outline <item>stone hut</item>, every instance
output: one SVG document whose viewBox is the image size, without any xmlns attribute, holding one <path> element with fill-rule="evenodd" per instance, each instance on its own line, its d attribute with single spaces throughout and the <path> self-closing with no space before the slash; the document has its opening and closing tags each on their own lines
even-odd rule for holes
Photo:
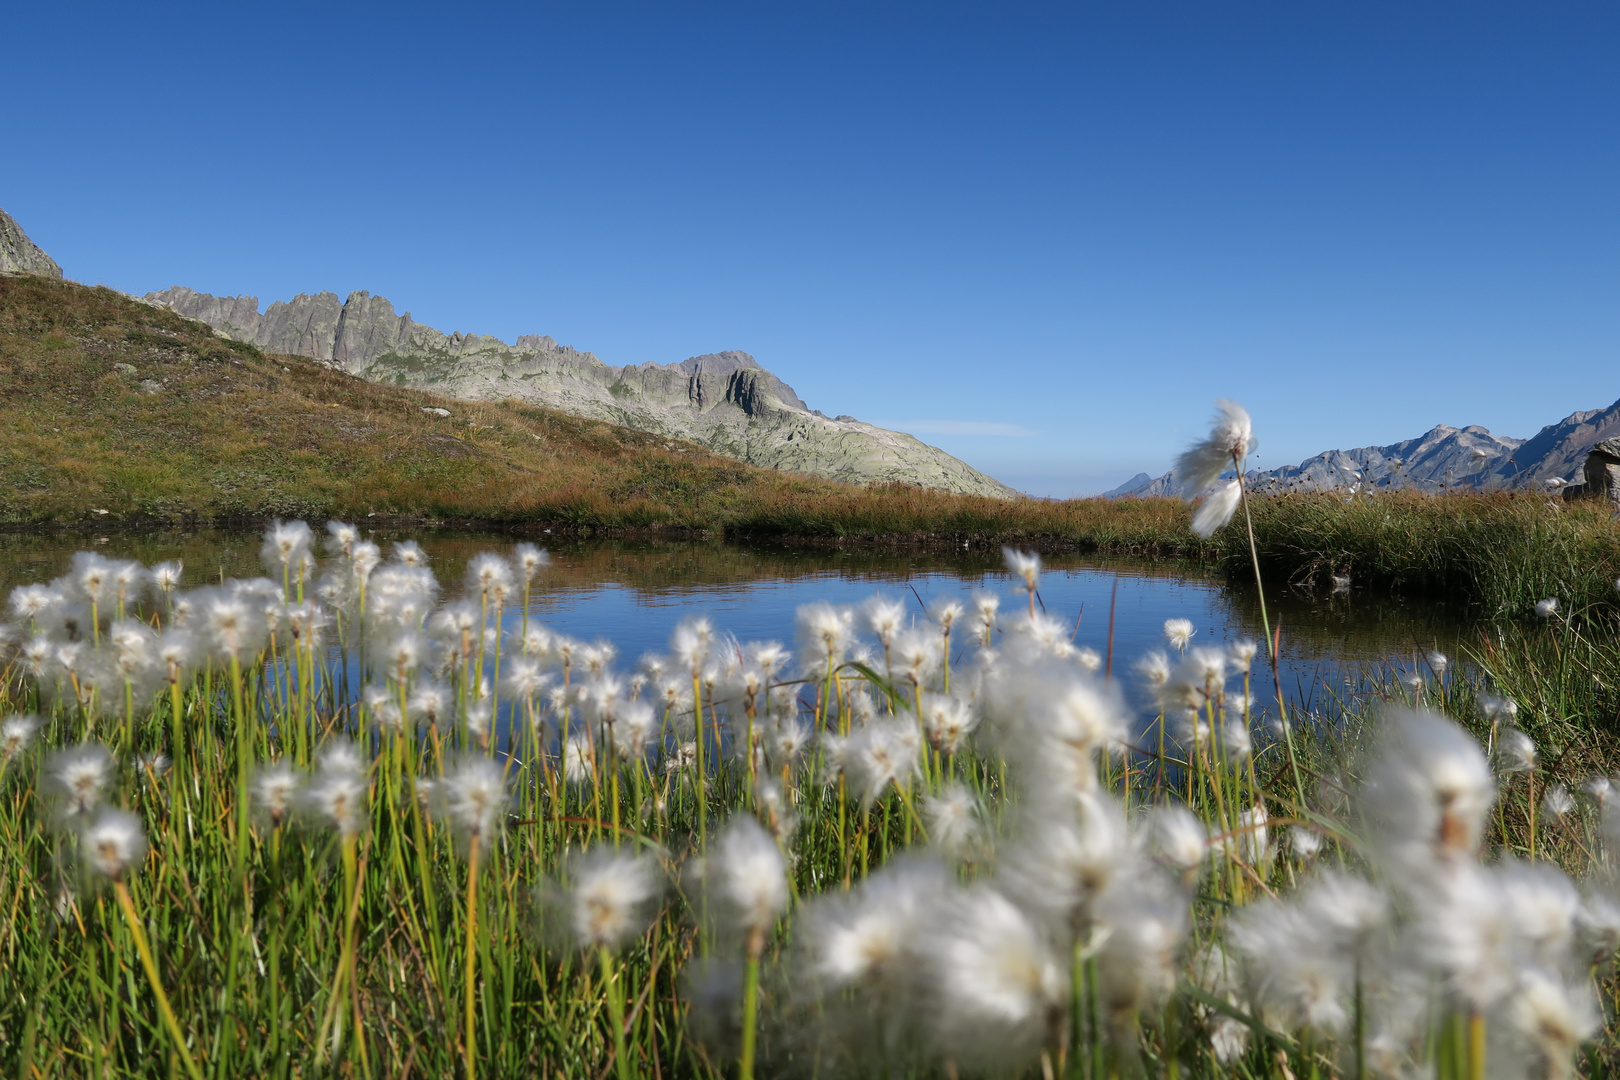
<svg viewBox="0 0 1620 1080">
<path fill-rule="evenodd" d="M 1620 505 L 1620 436 L 1598 442 L 1590 450 L 1584 466 L 1584 483 L 1578 487 L 1578 495 L 1586 497 L 1601 497 L 1614 504 Z"/>
</svg>

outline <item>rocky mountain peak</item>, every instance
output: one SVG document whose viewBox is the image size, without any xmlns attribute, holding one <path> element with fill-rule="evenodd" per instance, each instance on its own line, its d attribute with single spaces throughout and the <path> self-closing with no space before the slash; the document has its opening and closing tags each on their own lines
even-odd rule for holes
<svg viewBox="0 0 1620 1080">
<path fill-rule="evenodd" d="M 690 358 L 680 362 L 677 366 L 688 374 L 696 374 L 706 371 L 722 374 L 728 374 L 741 369 L 763 370 L 752 355 L 744 351 L 729 350 Z"/>
<path fill-rule="evenodd" d="M 61 267 L 29 238 L 16 221 L 0 208 L 0 273 L 33 275 L 62 279 L 63 273 Z"/>
<path fill-rule="evenodd" d="M 900 482 L 970 494 L 1011 497 L 1017 492 L 916 438 L 842 417 L 834 420 L 808 408 L 793 389 L 744 351 L 730 350 L 691 357 L 676 363 L 609 366 L 592 354 L 560 345 L 549 335 L 522 335 L 513 345 L 486 334 L 443 333 L 397 313 L 390 301 L 361 290 L 350 293 L 345 302 L 329 291 L 273 303 L 261 313 L 256 297 L 215 297 L 178 286 L 145 297 L 269 352 L 307 356 L 365 378 L 472 400 L 519 400 L 696 443 L 751 464 L 859 483 Z"/>
</svg>

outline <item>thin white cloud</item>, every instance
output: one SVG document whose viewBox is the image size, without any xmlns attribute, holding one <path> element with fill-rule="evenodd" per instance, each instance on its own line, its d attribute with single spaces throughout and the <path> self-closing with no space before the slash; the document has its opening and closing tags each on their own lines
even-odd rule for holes
<svg viewBox="0 0 1620 1080">
<path fill-rule="evenodd" d="M 912 434 L 1013 437 L 1032 437 L 1037 433 L 1017 424 L 995 422 L 930 419 L 926 420 L 892 421 L 877 422 L 877 426 Z"/>
</svg>

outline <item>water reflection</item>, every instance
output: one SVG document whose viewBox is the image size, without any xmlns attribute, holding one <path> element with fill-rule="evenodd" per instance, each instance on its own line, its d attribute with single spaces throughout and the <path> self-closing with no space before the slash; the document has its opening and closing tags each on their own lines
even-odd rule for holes
<svg viewBox="0 0 1620 1080">
<path fill-rule="evenodd" d="M 605 638 L 617 645 L 623 664 L 664 647 L 675 624 L 688 613 L 705 613 L 738 639 L 792 641 L 795 610 L 814 600 L 856 604 L 878 591 L 902 598 L 918 617 L 935 597 L 990 590 L 1003 595 L 1004 611 L 1022 603 L 996 549 L 974 549 L 948 554 L 692 542 L 563 540 L 549 545 L 555 563 L 540 580 L 531 614 L 557 630 L 585 640 Z M 1190 618 L 1196 627 L 1195 645 L 1263 637 L 1252 585 L 1228 584 L 1185 562 L 1070 556 L 1049 557 L 1039 598 L 1047 611 L 1074 626 L 1074 641 L 1107 655 L 1112 644 L 1114 673 L 1125 676 L 1141 654 L 1165 647 L 1162 628 L 1167 618 Z M 1287 695 L 1308 705 L 1358 677 L 1362 668 L 1377 661 L 1411 661 L 1423 649 L 1453 652 L 1468 633 L 1460 616 L 1439 605 L 1354 592 L 1348 597 L 1308 596 L 1282 590 L 1269 597 L 1274 623 L 1282 626 L 1281 680 Z M 50 579 L 64 572 L 73 551 L 91 547 L 110 557 L 185 561 L 187 586 L 261 574 L 258 533 L 206 530 L 194 532 L 96 536 L 0 535 L 0 586 Z M 367 535 L 386 548 L 395 539 L 417 539 L 451 593 L 473 555 L 486 550 L 510 550 L 513 537 L 493 534 L 376 531 Z M 1256 664 L 1254 693 L 1263 701 L 1275 693 L 1264 662 Z"/>
</svg>

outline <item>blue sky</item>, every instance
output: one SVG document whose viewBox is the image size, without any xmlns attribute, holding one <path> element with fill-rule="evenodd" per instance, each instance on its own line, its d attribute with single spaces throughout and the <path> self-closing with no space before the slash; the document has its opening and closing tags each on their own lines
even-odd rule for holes
<svg viewBox="0 0 1620 1080">
<path fill-rule="evenodd" d="M 8 12 L 0 202 L 75 278 L 138 293 L 175 284 L 272 301 L 302 291 L 368 289 L 443 331 L 548 334 L 618 365 L 744 348 L 820 409 L 905 428 L 1026 491 L 1059 496 L 1099 492 L 1139 470 L 1158 473 L 1203 426 L 1218 395 L 1242 400 L 1255 416 L 1264 466 L 1294 462 L 1328 448 L 1387 443 L 1447 422 L 1517 435 L 1620 396 L 1620 227 L 1620 9 L 1611 5 L 1455 3 L 866 3 L 845 4 L 203 5 L 26 5 Z"/>
</svg>

